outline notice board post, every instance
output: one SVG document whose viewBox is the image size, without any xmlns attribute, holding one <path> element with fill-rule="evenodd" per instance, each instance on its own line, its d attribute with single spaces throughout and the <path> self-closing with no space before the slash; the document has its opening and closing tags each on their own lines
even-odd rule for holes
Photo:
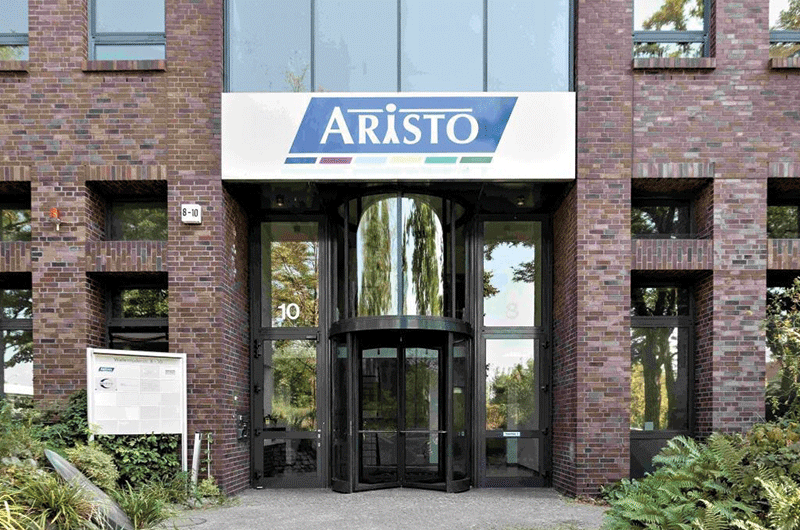
<svg viewBox="0 0 800 530">
<path fill-rule="evenodd" d="M 187 390 L 186 355 L 181 353 L 169 353 L 87 348 L 87 390 L 88 422 L 94 433 L 103 435 L 152 434 L 181 434 L 182 471 L 187 471 Z"/>
</svg>

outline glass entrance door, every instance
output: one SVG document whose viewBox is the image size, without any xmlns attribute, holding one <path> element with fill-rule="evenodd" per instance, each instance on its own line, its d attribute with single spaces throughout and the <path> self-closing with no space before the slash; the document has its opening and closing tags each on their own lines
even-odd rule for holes
<svg viewBox="0 0 800 530">
<path fill-rule="evenodd" d="M 333 390 L 334 419 L 333 432 L 333 489 L 345 492 L 394 487 L 413 487 L 451 491 L 461 491 L 469 488 L 469 445 L 467 423 L 468 340 L 453 341 L 453 334 L 412 331 L 400 332 L 350 334 L 350 349 L 343 344 L 335 347 L 336 357 L 334 364 L 351 370 L 352 377 L 335 380 Z"/>
</svg>

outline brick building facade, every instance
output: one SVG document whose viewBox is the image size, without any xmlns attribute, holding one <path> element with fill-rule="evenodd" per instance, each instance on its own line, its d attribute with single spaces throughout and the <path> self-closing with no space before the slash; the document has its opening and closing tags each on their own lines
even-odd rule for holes
<svg viewBox="0 0 800 530">
<path fill-rule="evenodd" d="M 573 181 L 558 183 L 553 202 L 540 210 L 552 222 L 551 411 L 548 484 L 573 495 L 596 495 L 603 484 L 629 475 L 631 467 L 631 287 L 669 282 L 690 286 L 693 298 L 689 431 L 698 436 L 745 429 L 763 416 L 765 360 L 763 321 L 768 282 L 800 269 L 797 240 L 767 238 L 767 207 L 774 199 L 800 193 L 799 58 L 770 58 L 768 0 L 710 2 L 706 58 L 632 58 L 633 1 L 629 0 L 574 1 L 572 48 L 576 105 L 576 173 Z M 236 439 L 237 415 L 251 416 L 253 336 L 250 287 L 253 277 L 252 196 L 260 188 L 221 180 L 221 96 L 224 90 L 225 8 L 221 0 L 166 1 L 166 60 L 89 61 L 88 0 L 29 0 L 28 59 L 0 62 L 0 197 L 30 204 L 30 242 L 0 242 L 0 279 L 5 287 L 28 287 L 32 292 L 33 393 L 42 400 L 61 399 L 86 385 L 86 347 L 107 347 L 108 294 L 119 284 L 164 283 L 168 290 L 169 349 L 187 355 L 189 430 L 214 432 L 213 473 L 228 492 L 252 485 L 251 441 Z M 631 209 L 638 197 L 689 196 L 695 229 L 690 239 L 632 238 Z M 154 197 L 166 203 L 169 231 L 165 241 L 116 241 L 109 238 L 108 204 L 133 197 Z M 181 224 L 180 205 L 201 204 L 203 217 L 201 225 Z M 59 209 L 60 224 L 49 219 L 51 207 Z"/>
</svg>

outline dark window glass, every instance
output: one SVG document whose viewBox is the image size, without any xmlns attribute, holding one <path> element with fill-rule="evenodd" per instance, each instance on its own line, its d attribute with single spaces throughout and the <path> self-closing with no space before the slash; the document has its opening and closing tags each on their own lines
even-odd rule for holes
<svg viewBox="0 0 800 530">
<path fill-rule="evenodd" d="M 165 329 L 157 329 L 149 330 L 130 328 L 110 328 L 109 332 L 110 343 L 109 347 L 113 349 L 142 351 L 157 352 L 169 352 L 168 335 Z"/>
<path fill-rule="evenodd" d="M 632 288 L 631 315 L 640 317 L 661 316 L 686 316 L 690 315 L 689 297 L 690 297 L 688 289 L 677 287 L 638 287 Z"/>
<path fill-rule="evenodd" d="M 788 205 L 784 206 L 768 206 L 767 213 L 767 233 L 769 238 L 800 238 L 798 206 Z"/>
<path fill-rule="evenodd" d="M 800 8 L 795 0 L 769 0 L 770 51 L 770 57 L 777 58 L 800 56 Z"/>
<path fill-rule="evenodd" d="M 486 477 L 513 478 L 523 478 L 536 476 L 539 471 L 539 459 L 540 443 L 538 438 L 488 438 L 486 442 Z"/>
<path fill-rule="evenodd" d="M 0 291 L 0 318 L 5 319 L 28 319 L 32 318 L 32 291 L 29 289 L 4 289 Z"/>
<path fill-rule="evenodd" d="M 691 236 L 690 208 L 688 204 L 670 204 L 666 205 L 650 204 L 633 204 L 631 211 L 631 231 L 633 236 L 640 237 L 665 238 L 676 238 L 687 237 Z"/>
<path fill-rule="evenodd" d="M 28 60 L 28 0 L 3 0 L 0 4 L 0 45 L 0 61 L 7 60 Z"/>
<path fill-rule="evenodd" d="M 134 202 L 121 201 L 112 203 L 110 211 L 110 240 L 148 240 L 155 241 L 167 239 L 167 212 L 166 203 L 158 202 Z"/>
<path fill-rule="evenodd" d="M 149 288 L 132 288 L 130 289 L 123 289 L 114 297 L 112 309 L 112 317 L 117 318 L 166 318 L 168 315 L 168 294 L 167 289 Z"/>
<path fill-rule="evenodd" d="M 630 422 L 632 430 L 654 431 L 665 430 L 683 430 L 688 428 L 687 403 L 688 378 L 686 372 L 687 340 L 688 328 L 678 327 L 633 327 L 631 331 L 631 415 Z"/>
<path fill-rule="evenodd" d="M 671 0 L 634 0 L 634 57 L 700 57 L 706 53 L 705 46 L 706 41 L 704 12 L 706 8 L 706 0 L 689 0 L 685 2 L 675 2 Z"/>
<path fill-rule="evenodd" d="M 0 241 L 31 241 L 31 212 L 30 208 L 5 207 L 0 206 Z"/>
<path fill-rule="evenodd" d="M 315 431 L 317 427 L 317 363 L 316 342 L 311 340 L 276 340 L 265 342 L 264 375 L 264 404 L 265 424 L 268 430 L 293 431 Z"/>
<path fill-rule="evenodd" d="M 147 60 L 164 59 L 166 55 L 165 30 L 165 0 L 91 0 L 90 9 L 91 17 L 90 58 L 97 60 Z"/>
</svg>

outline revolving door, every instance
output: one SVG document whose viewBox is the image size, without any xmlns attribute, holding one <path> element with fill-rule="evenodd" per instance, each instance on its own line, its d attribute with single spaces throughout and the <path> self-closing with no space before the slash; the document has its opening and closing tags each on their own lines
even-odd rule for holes
<svg viewBox="0 0 800 530">
<path fill-rule="evenodd" d="M 454 492 L 467 490 L 470 484 L 469 393 L 469 338 L 455 322 L 448 322 L 454 331 L 413 329 L 419 323 L 405 319 L 412 329 L 366 330 L 337 333 L 334 342 L 332 453 L 333 489 L 346 492 L 393 487 L 414 487 Z"/>
</svg>

